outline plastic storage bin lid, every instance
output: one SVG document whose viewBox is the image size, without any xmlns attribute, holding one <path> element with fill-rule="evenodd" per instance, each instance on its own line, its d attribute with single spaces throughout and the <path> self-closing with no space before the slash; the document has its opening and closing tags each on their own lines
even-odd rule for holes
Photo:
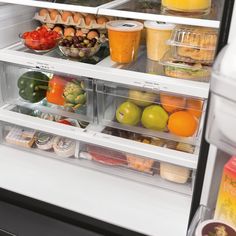
<svg viewBox="0 0 236 236">
<path fill-rule="evenodd" d="M 116 21 L 110 21 L 106 24 L 106 28 L 110 30 L 119 31 L 130 32 L 137 31 L 141 31 L 143 28 L 143 24 L 137 21 L 122 20 L 118 20 Z"/>
<path fill-rule="evenodd" d="M 223 49 L 217 58 L 213 68 L 212 79 L 210 90 L 214 93 L 215 93 L 222 96 L 227 99 L 229 99 L 232 101 L 236 101 L 236 48 L 236 42 L 234 42 Z"/>
<path fill-rule="evenodd" d="M 172 33 L 171 38 L 171 39 L 167 41 L 167 44 L 173 46 L 177 46 L 188 47 L 197 49 L 212 50 L 214 51 L 216 47 L 217 41 L 217 37 L 218 31 L 214 29 L 210 28 L 198 27 L 191 26 L 191 27 L 180 25 L 182 26 L 176 26 Z"/>
<path fill-rule="evenodd" d="M 173 30 L 175 26 L 174 24 L 170 24 L 162 22 L 150 21 L 145 21 L 144 24 L 145 27 L 148 28 L 156 30 Z"/>
</svg>

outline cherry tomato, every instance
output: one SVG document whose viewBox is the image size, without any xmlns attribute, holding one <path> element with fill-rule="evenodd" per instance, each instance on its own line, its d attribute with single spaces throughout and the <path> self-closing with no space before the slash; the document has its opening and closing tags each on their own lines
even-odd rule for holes
<svg viewBox="0 0 236 236">
<path fill-rule="evenodd" d="M 30 32 L 25 32 L 24 34 L 23 32 L 22 38 L 25 39 L 30 35 Z"/>
<path fill-rule="evenodd" d="M 31 38 L 34 40 L 38 40 L 40 38 L 40 34 L 36 31 L 34 31 L 30 33 Z"/>
</svg>

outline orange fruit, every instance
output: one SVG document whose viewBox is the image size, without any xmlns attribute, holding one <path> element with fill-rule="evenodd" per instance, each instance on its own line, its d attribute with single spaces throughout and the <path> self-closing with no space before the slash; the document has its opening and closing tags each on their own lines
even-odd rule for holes
<svg viewBox="0 0 236 236">
<path fill-rule="evenodd" d="M 167 112 L 172 113 L 176 111 L 185 109 L 186 101 L 186 99 L 184 97 L 168 95 L 164 94 L 160 94 L 160 101 L 162 106 Z"/>
<path fill-rule="evenodd" d="M 168 128 L 170 132 L 176 135 L 185 137 L 189 137 L 193 135 L 196 131 L 198 126 L 198 120 L 190 113 L 186 111 L 179 111 L 170 115 L 168 124 Z"/>
<path fill-rule="evenodd" d="M 193 115 L 197 118 L 201 118 L 200 117 L 202 113 L 203 103 L 203 101 L 194 99 L 188 99 L 187 102 L 187 106 L 186 104 L 187 110 L 187 111 Z"/>
</svg>

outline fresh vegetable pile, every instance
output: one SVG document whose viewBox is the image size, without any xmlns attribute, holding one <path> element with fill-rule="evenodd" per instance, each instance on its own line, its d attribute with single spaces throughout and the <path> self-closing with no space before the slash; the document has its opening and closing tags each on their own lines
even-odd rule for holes
<svg viewBox="0 0 236 236">
<path fill-rule="evenodd" d="M 57 46 L 58 41 L 60 40 L 61 36 L 58 32 L 50 30 L 44 26 L 42 26 L 38 28 L 37 29 L 30 32 L 26 32 L 21 36 L 24 41 L 24 44 L 29 48 L 34 50 L 38 50 L 40 51 L 44 50 L 48 50 L 52 49 Z"/>
<path fill-rule="evenodd" d="M 45 98 L 47 99 L 47 102 L 61 106 L 67 107 L 74 111 L 80 108 L 81 106 L 86 104 L 86 99 L 87 97 L 86 92 L 85 85 L 83 80 L 81 80 L 54 75 L 49 79 L 47 75 L 38 71 L 29 71 L 20 76 L 18 80 L 17 85 L 19 89 L 19 93 L 20 97 L 27 101 L 32 103 L 36 103 L 40 101 Z"/>
</svg>

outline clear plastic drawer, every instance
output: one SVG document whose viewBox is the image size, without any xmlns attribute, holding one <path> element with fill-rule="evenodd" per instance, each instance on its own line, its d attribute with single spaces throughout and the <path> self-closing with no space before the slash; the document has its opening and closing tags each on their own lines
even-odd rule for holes
<svg viewBox="0 0 236 236">
<path fill-rule="evenodd" d="M 162 92 L 152 89 L 129 87 L 115 83 L 99 82 L 98 80 L 97 85 L 97 99 L 98 119 L 100 124 L 106 126 L 151 136 L 187 143 L 195 145 L 198 141 L 198 137 L 201 132 L 201 124 L 204 111 L 204 102 L 203 100 L 191 97 L 184 97 L 180 95 Z"/>
<path fill-rule="evenodd" d="M 34 115 L 48 114 L 60 117 L 64 117 L 76 119 L 86 122 L 93 122 L 94 118 L 93 93 L 93 80 L 82 77 L 66 75 L 40 70 L 21 67 L 10 64 L 3 64 L 3 75 L 1 78 L 2 105 L 7 109 L 23 113 L 18 110 L 34 110 Z"/>
</svg>

